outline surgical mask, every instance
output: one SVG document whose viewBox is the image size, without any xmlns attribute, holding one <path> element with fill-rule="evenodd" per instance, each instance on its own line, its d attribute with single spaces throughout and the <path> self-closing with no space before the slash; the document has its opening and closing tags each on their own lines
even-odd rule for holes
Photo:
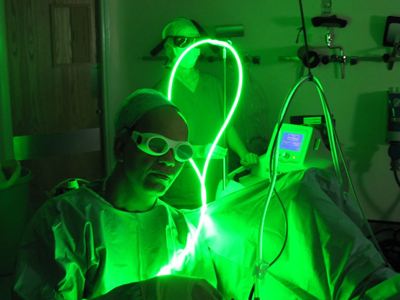
<svg viewBox="0 0 400 300">
<path fill-rule="evenodd" d="M 188 52 L 182 60 L 180 64 L 180 66 L 184 67 L 188 69 L 193 68 L 195 65 L 200 54 L 200 49 L 196 48 L 194 48 Z M 185 49 L 179 48 L 174 48 L 174 53 L 177 58 L 181 55 L 184 50 Z"/>
<path fill-rule="evenodd" d="M 171 149 L 173 149 L 174 156 L 176 160 L 180 162 L 184 162 L 190 159 L 193 155 L 193 150 L 191 144 L 185 141 L 175 141 L 167 138 L 161 135 L 154 133 L 142 133 L 137 131 L 133 131 L 131 135 L 132 139 L 140 150 L 150 155 L 155 156 L 161 156 L 167 153 Z"/>
</svg>

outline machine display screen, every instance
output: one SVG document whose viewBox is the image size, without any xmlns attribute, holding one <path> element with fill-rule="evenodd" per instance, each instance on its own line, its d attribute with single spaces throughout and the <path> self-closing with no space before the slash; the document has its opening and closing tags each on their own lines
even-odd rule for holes
<svg viewBox="0 0 400 300">
<path fill-rule="evenodd" d="M 294 151 L 300 151 L 300 150 L 304 136 L 303 134 L 292 133 L 288 132 L 284 132 L 282 136 L 282 139 L 280 145 L 280 149 L 282 149 Z"/>
</svg>

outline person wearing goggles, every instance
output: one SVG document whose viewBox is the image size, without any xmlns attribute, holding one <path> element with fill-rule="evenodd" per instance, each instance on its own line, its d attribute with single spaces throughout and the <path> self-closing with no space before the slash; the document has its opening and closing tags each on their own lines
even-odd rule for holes
<svg viewBox="0 0 400 300">
<path fill-rule="evenodd" d="M 117 175 L 111 175 L 108 181 L 111 188 L 114 182 L 119 182 L 119 171 L 123 179 L 129 181 L 132 189 L 126 201 L 118 197 L 114 197 L 113 189 L 110 189 L 109 196 L 125 209 L 130 210 L 145 210 L 152 206 L 158 198 L 163 195 L 173 182 L 182 169 L 184 163 L 193 156 L 191 145 L 187 142 L 188 134 L 188 129 L 185 120 L 176 107 L 167 101 L 167 105 L 163 105 L 146 112 L 132 127 L 128 122 L 124 126 L 118 125 L 120 132 L 115 145 L 117 161 L 118 161 L 115 173 Z M 139 201 L 131 201 L 132 197 L 138 199 L 143 198 Z M 124 118 L 124 111 L 122 111 L 120 118 Z"/>
<path fill-rule="evenodd" d="M 175 47 L 184 48 L 188 47 L 189 46 L 200 39 L 200 37 L 186 36 L 177 36 L 169 35 L 164 39 L 170 39 L 172 40 Z"/>
<path fill-rule="evenodd" d="M 16 270 L 16 280 L 14 289 L 19 299 L 35 300 L 44 299 L 95 299 L 99 300 L 122 299 L 174 299 L 222 299 L 220 294 L 215 288 L 217 281 L 208 248 L 200 243 L 196 244 L 196 256 L 187 257 L 181 270 L 173 270 L 173 276 L 157 276 L 161 269 L 173 259 L 175 254 L 184 249 L 189 232 L 193 226 L 181 212 L 165 203 L 160 199 L 177 177 L 186 161 L 192 157 L 193 151 L 188 141 L 188 129 L 185 119 L 176 106 L 167 101 L 163 95 L 155 90 L 144 89 L 131 94 L 123 104 L 116 117 L 114 151 L 116 162 L 111 174 L 103 181 L 93 183 L 68 192 L 50 200 L 38 211 L 28 229 L 23 240 Z"/>
<path fill-rule="evenodd" d="M 192 22 L 193 21 L 183 18 L 179 18 L 172 22 L 167 25 L 164 29 L 162 34 L 163 42 L 163 46 L 168 59 L 167 66 L 172 67 L 176 60 L 183 52 L 188 47 L 195 42 L 201 40 L 200 32 Z M 195 48 L 186 55 L 183 59 L 180 65 L 184 71 L 189 72 L 194 68 L 200 55 L 200 48 Z"/>
</svg>

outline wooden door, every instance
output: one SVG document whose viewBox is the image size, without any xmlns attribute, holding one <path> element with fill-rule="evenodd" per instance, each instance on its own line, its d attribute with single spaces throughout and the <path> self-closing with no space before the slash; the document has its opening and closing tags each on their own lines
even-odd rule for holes
<svg viewBox="0 0 400 300">
<path fill-rule="evenodd" d="M 46 195 L 54 185 L 66 178 L 77 177 L 92 180 L 103 176 L 103 161 L 100 144 L 100 98 L 97 82 L 97 66 L 98 58 L 96 28 L 97 9 L 95 0 L 6 0 L 7 33 L 9 61 L 10 89 L 14 136 L 14 143 L 16 158 L 22 161 L 23 166 L 31 170 L 33 176 L 32 185 L 32 200 L 33 208 L 37 208 L 47 197 Z"/>
</svg>

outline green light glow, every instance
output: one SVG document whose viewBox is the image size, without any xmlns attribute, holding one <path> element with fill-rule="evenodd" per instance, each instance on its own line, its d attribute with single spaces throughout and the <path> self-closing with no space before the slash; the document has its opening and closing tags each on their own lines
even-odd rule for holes
<svg viewBox="0 0 400 300">
<path fill-rule="evenodd" d="M 334 133 L 335 129 L 334 129 L 332 120 L 330 112 L 322 85 L 318 78 L 314 77 L 313 80 L 317 88 L 320 99 L 324 114 L 326 122 L 328 137 L 329 142 L 331 151 L 334 168 L 337 175 L 340 183 L 344 182 L 343 181 L 340 170 L 339 162 L 337 154 L 337 145 L 340 143 Z"/>
<path fill-rule="evenodd" d="M 197 175 L 201 186 L 201 197 L 202 203 L 200 213 L 200 217 L 198 225 L 194 232 L 189 233 L 186 245 L 186 247 L 180 251 L 175 253 L 169 264 L 163 267 L 157 275 L 163 275 L 170 274 L 173 269 L 179 270 L 181 267 L 187 254 L 193 254 L 196 243 L 200 232 L 205 223 L 209 224 L 212 221 L 206 222 L 207 200 L 207 195 L 205 183 L 208 168 L 210 160 L 221 137 L 229 123 L 237 107 L 241 95 L 243 80 L 243 68 L 238 54 L 230 44 L 226 42 L 212 39 L 205 39 L 194 43 L 184 50 L 177 60 L 171 72 L 169 80 L 167 97 L 169 101 L 172 101 L 172 88 L 176 73 L 179 65 L 185 56 L 193 49 L 202 45 L 207 44 L 222 47 L 229 50 L 233 55 L 237 64 L 238 72 L 238 84 L 234 101 L 224 122 L 212 144 L 206 158 L 202 172 L 196 164 L 193 159 L 190 159 L 190 163 Z"/>
<path fill-rule="evenodd" d="M 268 210 L 274 189 L 276 184 L 277 176 L 277 172 L 279 160 L 279 148 L 277 144 L 281 137 L 280 125 L 285 115 L 290 103 L 301 84 L 302 84 L 309 79 L 304 77 L 300 79 L 290 91 L 286 99 L 279 115 L 279 118 L 275 126 L 271 140 L 274 146 L 271 155 L 271 160 L 272 162 L 270 170 L 271 173 L 270 178 L 271 181 L 269 187 L 266 202 L 260 224 L 259 234 L 258 261 L 258 269 L 265 263 L 262 256 L 263 250 L 263 235 L 266 215 Z M 258 283 L 263 274 L 259 274 L 256 279 Z"/>
<path fill-rule="evenodd" d="M 319 80 L 315 76 L 311 77 L 307 75 L 299 79 L 290 91 L 283 105 L 271 139 L 273 145 L 271 153 L 271 160 L 272 162 L 270 170 L 271 174 L 270 173 L 271 182 L 269 186 L 266 202 L 260 223 L 259 234 L 258 260 L 257 269 L 262 271 L 256 273 L 255 297 L 259 296 L 259 288 L 260 282 L 268 269 L 268 263 L 264 261 L 262 253 L 263 253 L 263 235 L 266 216 L 270 203 L 275 188 L 277 177 L 277 173 L 279 161 L 279 150 L 278 141 L 281 140 L 281 127 L 289 106 L 298 90 L 304 83 L 309 81 L 314 84 L 318 92 L 326 121 L 329 141 L 331 148 L 331 153 L 336 173 L 341 183 L 342 180 L 339 167 L 336 147 L 337 139 L 334 134 L 334 130 L 330 112 L 322 86 Z"/>
</svg>

